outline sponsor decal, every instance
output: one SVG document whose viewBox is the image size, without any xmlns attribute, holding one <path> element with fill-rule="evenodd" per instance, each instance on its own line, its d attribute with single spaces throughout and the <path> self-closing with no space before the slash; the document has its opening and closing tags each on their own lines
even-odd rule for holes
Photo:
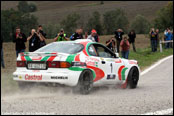
<svg viewBox="0 0 174 116">
<path fill-rule="evenodd" d="M 121 59 L 117 59 L 116 58 L 115 63 L 121 63 L 122 62 Z"/>
<path fill-rule="evenodd" d="M 115 62 L 115 60 L 113 59 L 106 59 L 106 61 L 111 62 Z"/>
<path fill-rule="evenodd" d="M 108 81 L 110 79 L 115 79 L 116 77 L 116 75 L 114 74 L 108 74 L 107 77 Z"/>
<path fill-rule="evenodd" d="M 40 72 L 40 70 L 32 70 L 32 72 Z"/>
<path fill-rule="evenodd" d="M 42 75 L 30 75 L 26 74 L 25 76 L 25 80 L 42 80 Z"/>
<path fill-rule="evenodd" d="M 98 67 L 98 64 L 99 60 L 95 58 L 87 57 L 85 57 L 85 61 L 87 65 L 92 66 Z"/>
<path fill-rule="evenodd" d="M 138 63 L 134 61 L 130 61 L 129 59 L 129 64 L 136 64 Z"/>
<path fill-rule="evenodd" d="M 65 76 L 51 76 L 51 79 L 68 79 L 68 77 L 67 76 L 63 77 Z"/>
<path fill-rule="evenodd" d="M 18 75 L 13 75 L 13 78 L 18 78 Z"/>
<path fill-rule="evenodd" d="M 19 79 L 22 80 L 22 76 L 19 76 Z"/>
<path fill-rule="evenodd" d="M 33 55 L 32 60 L 41 60 L 43 58 L 40 56 L 34 56 Z"/>
</svg>

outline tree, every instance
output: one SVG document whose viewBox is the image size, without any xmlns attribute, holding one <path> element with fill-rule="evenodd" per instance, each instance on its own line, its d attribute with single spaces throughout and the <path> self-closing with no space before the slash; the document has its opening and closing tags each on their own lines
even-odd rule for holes
<svg viewBox="0 0 174 116">
<path fill-rule="evenodd" d="M 169 28 L 173 28 L 173 2 L 168 2 L 168 4 L 164 7 L 160 9 L 157 13 L 157 17 L 155 18 L 154 23 L 155 27 L 161 29 L 159 30 L 164 30 L 169 27 Z"/>
<path fill-rule="evenodd" d="M 16 27 L 18 26 L 20 27 L 22 32 L 28 35 L 29 31 L 30 33 L 31 28 L 35 28 L 38 24 L 37 19 L 35 16 L 28 13 L 24 13 L 19 11 L 15 11 L 14 9 L 9 9 L 11 10 L 1 10 L 1 32 L 4 39 L 4 41 L 12 41 L 11 37 L 12 33 L 14 33 Z"/>
<path fill-rule="evenodd" d="M 100 16 L 99 12 L 95 11 L 95 13 L 94 11 L 91 17 L 92 18 L 89 18 L 88 22 L 86 28 L 87 26 L 88 31 L 92 30 L 90 29 L 95 29 L 100 36 L 103 32 L 102 25 L 100 20 Z"/>
<path fill-rule="evenodd" d="M 124 11 L 125 10 L 120 9 L 116 9 L 116 10 L 109 11 L 105 13 L 104 12 L 103 19 L 104 17 L 103 22 L 103 24 L 107 35 L 108 34 L 113 34 L 114 31 L 119 28 L 123 29 L 123 31 L 127 31 L 129 22 L 128 21 L 127 17 Z"/>
<path fill-rule="evenodd" d="M 18 6 L 17 6 L 19 11 L 23 12 L 24 13 L 34 12 L 37 11 L 37 6 L 33 3 L 28 4 L 28 2 L 26 1 L 19 1 Z"/>
<path fill-rule="evenodd" d="M 139 14 L 133 19 L 133 22 L 132 20 L 130 28 L 131 30 L 134 29 L 136 33 L 141 34 L 147 34 L 148 33 L 150 28 L 150 24 L 147 19 L 143 16 Z"/>
<path fill-rule="evenodd" d="M 76 13 L 71 13 L 73 14 L 69 14 L 66 18 L 61 21 L 61 25 L 65 31 L 65 32 L 69 37 L 72 33 L 73 32 L 74 32 L 77 27 L 78 23 L 79 18 L 80 20 L 80 15 Z"/>
<path fill-rule="evenodd" d="M 43 28 L 45 32 L 47 35 L 47 39 L 55 38 L 56 34 L 58 33 L 60 29 L 60 25 L 58 24 L 53 24 L 49 22 L 48 24 L 44 25 L 43 24 Z"/>
</svg>

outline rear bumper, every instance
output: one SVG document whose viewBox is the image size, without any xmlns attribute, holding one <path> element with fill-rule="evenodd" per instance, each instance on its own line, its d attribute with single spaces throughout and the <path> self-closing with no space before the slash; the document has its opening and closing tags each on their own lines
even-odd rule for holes
<svg viewBox="0 0 174 116">
<path fill-rule="evenodd" d="M 34 82 L 49 82 L 62 84 L 70 86 L 76 86 L 78 82 L 80 75 L 82 71 L 72 71 L 68 69 L 55 69 L 57 70 L 53 69 L 53 70 L 50 69 L 46 71 L 40 70 L 25 70 L 17 69 L 13 74 L 13 80 L 17 81 Z"/>
</svg>

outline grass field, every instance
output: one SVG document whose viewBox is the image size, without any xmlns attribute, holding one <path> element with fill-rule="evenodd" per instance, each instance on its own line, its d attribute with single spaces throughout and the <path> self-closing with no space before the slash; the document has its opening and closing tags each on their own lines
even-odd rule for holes
<svg viewBox="0 0 174 116">
<path fill-rule="evenodd" d="M 38 9 L 38 11 L 33 13 L 34 15 L 38 17 L 39 21 L 40 24 L 57 23 L 58 23 L 69 14 L 73 13 L 74 12 L 79 13 L 82 18 L 84 24 L 86 23 L 93 11 L 98 11 L 101 15 L 108 11 L 113 10 L 117 8 L 121 8 L 124 9 L 128 17 L 129 21 L 131 21 L 137 14 L 141 14 L 143 15 L 150 21 L 155 18 L 156 14 L 157 11 L 168 3 L 168 1 L 104 1 L 104 5 L 100 5 L 100 1 L 54 1 L 31 1 L 33 2 L 37 5 Z M 17 7 L 18 1 L 1 1 L 1 10 L 4 9 L 8 9 L 12 8 L 17 9 Z"/>
</svg>

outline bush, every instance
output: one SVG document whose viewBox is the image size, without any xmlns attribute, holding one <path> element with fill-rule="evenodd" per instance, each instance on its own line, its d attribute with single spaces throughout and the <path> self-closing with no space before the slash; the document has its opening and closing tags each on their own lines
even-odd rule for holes
<svg viewBox="0 0 174 116">
<path fill-rule="evenodd" d="M 77 27 L 78 23 L 79 18 L 80 20 L 80 15 L 75 13 L 71 13 L 73 14 L 69 14 L 66 18 L 61 21 L 61 25 L 63 28 L 66 34 L 69 36 L 74 32 Z"/>
<path fill-rule="evenodd" d="M 22 32 L 26 34 L 26 36 L 27 36 L 31 29 L 36 27 L 38 25 L 37 18 L 33 15 L 26 13 L 25 13 L 18 11 L 13 10 L 15 9 L 11 9 L 9 10 L 1 10 L 1 33 L 4 39 L 4 41 L 12 41 L 12 35 L 15 31 L 15 29 L 18 25 L 20 27 Z"/>
<path fill-rule="evenodd" d="M 133 19 L 133 21 L 131 23 L 130 28 L 131 29 L 129 30 L 134 29 L 137 34 L 147 34 L 150 30 L 150 24 L 147 19 L 143 16 L 139 14 Z"/>
<path fill-rule="evenodd" d="M 94 11 L 91 17 L 91 19 L 90 17 L 86 26 L 88 31 L 92 31 L 90 30 L 95 29 L 100 36 L 103 32 L 103 30 L 102 25 L 100 20 L 100 16 L 99 12 L 95 11 L 95 13 Z"/>
<path fill-rule="evenodd" d="M 57 24 L 48 23 L 47 25 L 43 25 L 43 29 L 44 31 L 47 35 L 47 39 L 51 39 L 55 38 L 56 34 L 60 31 L 60 26 L 61 25 Z"/>
<path fill-rule="evenodd" d="M 127 17 L 125 13 L 122 9 L 117 9 L 115 10 L 106 12 L 105 14 L 104 12 L 103 19 L 104 17 L 103 22 L 104 28 L 106 32 L 106 34 L 113 34 L 114 31 L 119 28 L 123 29 L 123 31 L 127 31 L 129 22 L 128 21 Z"/>
<path fill-rule="evenodd" d="M 24 13 L 34 12 L 37 11 L 37 6 L 33 3 L 28 4 L 28 2 L 26 1 L 19 1 L 18 6 L 17 6 L 19 11 L 23 12 Z"/>
<path fill-rule="evenodd" d="M 173 2 L 169 2 L 168 5 L 162 8 L 157 12 L 157 16 L 154 21 L 154 23 L 155 27 L 161 29 L 159 30 L 164 30 L 169 27 L 169 28 L 173 28 Z"/>
</svg>

